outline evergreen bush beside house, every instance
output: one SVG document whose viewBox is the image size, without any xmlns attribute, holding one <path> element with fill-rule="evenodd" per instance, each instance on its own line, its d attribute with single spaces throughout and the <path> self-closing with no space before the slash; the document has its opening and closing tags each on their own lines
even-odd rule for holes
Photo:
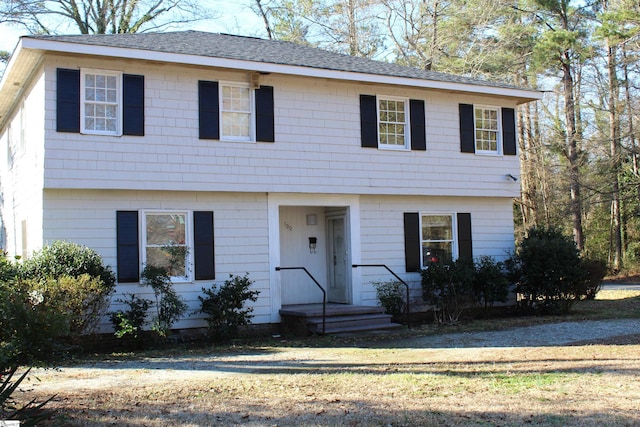
<svg viewBox="0 0 640 427">
<path fill-rule="evenodd" d="M 520 308 L 529 311 L 545 314 L 565 314 L 577 300 L 589 297 L 594 297 L 605 271 L 600 262 L 581 258 L 578 250 L 572 238 L 564 234 L 556 228 L 535 227 L 530 229 L 527 235 L 518 246 L 516 252 L 507 262 L 509 278 L 516 284 L 516 292 L 520 295 L 519 302 Z"/>
<path fill-rule="evenodd" d="M 241 326 L 245 326 L 251 323 L 253 307 L 244 307 L 247 301 L 256 302 L 259 291 L 249 289 L 254 282 L 249 279 L 249 272 L 242 276 L 235 276 L 230 274 L 228 279 L 221 286 L 214 285 L 208 289 L 202 288 L 203 296 L 198 297 L 201 303 L 200 313 L 205 314 L 210 338 L 216 341 L 223 341 L 237 337 Z"/>
<path fill-rule="evenodd" d="M 376 296 L 381 306 L 385 308 L 385 313 L 392 315 L 395 319 L 399 319 L 405 313 L 406 307 L 406 292 L 402 283 L 396 280 L 384 282 L 374 282 L 373 285 L 376 291 Z"/>
</svg>

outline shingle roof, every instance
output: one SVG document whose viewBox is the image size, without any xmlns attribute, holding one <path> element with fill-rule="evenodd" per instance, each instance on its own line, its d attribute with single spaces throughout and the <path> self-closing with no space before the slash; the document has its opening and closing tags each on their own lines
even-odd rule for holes
<svg viewBox="0 0 640 427">
<path fill-rule="evenodd" d="M 510 85 L 402 66 L 395 64 L 341 54 L 285 41 L 267 40 L 258 38 L 194 31 L 149 33 L 126 34 L 29 36 L 25 38 L 108 47 L 131 49 L 229 59 L 339 71 L 398 77 L 513 89 L 524 89 Z"/>
</svg>

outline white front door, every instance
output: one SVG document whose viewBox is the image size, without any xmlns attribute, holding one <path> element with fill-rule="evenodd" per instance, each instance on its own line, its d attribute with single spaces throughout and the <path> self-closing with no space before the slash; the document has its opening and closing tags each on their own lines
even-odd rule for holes
<svg viewBox="0 0 640 427">
<path fill-rule="evenodd" d="M 337 217 L 330 217 L 327 219 L 328 247 L 328 296 L 328 301 L 338 303 L 349 303 L 349 291 L 348 293 L 349 280 L 348 269 L 349 265 L 347 241 L 346 222 L 345 216 L 339 216 Z"/>
</svg>

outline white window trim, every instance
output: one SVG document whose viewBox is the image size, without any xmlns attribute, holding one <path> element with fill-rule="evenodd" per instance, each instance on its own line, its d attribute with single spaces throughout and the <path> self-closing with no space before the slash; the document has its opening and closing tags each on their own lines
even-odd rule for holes
<svg viewBox="0 0 640 427">
<path fill-rule="evenodd" d="M 252 143 L 256 142 L 255 117 L 256 117 L 255 96 L 255 91 L 248 83 L 233 81 L 219 81 L 219 125 L 220 141 L 240 142 L 248 142 Z M 249 88 L 250 115 L 249 120 L 249 138 L 244 137 L 230 136 L 224 135 L 223 128 L 223 112 L 225 112 L 223 105 L 223 89 L 225 86 L 230 87 L 234 87 Z"/>
<path fill-rule="evenodd" d="M 378 94 L 376 97 L 376 122 L 378 137 L 378 148 L 383 150 L 406 151 L 410 151 L 410 143 L 411 139 L 410 130 L 410 122 L 409 99 L 404 97 L 382 95 Z M 400 101 L 404 103 L 405 121 L 404 146 L 400 146 L 381 143 L 381 137 L 379 132 L 380 128 L 380 100 Z"/>
<path fill-rule="evenodd" d="M 474 145 L 475 153 L 479 155 L 498 156 L 502 156 L 503 152 L 502 143 L 503 138 L 502 131 L 502 126 L 501 119 L 502 121 L 501 107 L 490 105 L 478 104 L 474 104 L 473 107 L 474 135 Z M 477 146 L 477 142 L 475 136 L 477 130 L 476 125 L 476 108 L 487 110 L 493 110 L 497 112 L 497 142 L 496 140 L 497 147 L 496 151 L 490 150 L 479 150 Z"/>
<path fill-rule="evenodd" d="M 452 221 L 451 220 L 452 228 L 452 259 L 455 260 L 459 257 L 458 244 L 457 217 L 457 213 L 453 212 L 436 212 L 429 211 L 425 212 L 419 212 L 419 227 L 420 257 L 421 268 L 427 268 L 423 263 L 424 258 L 423 249 L 423 243 L 424 241 L 422 237 L 423 220 L 423 216 L 450 216 Z M 430 240 L 436 242 L 447 242 L 450 240 Z"/>
<path fill-rule="evenodd" d="M 192 226 L 193 216 L 193 212 L 185 210 L 142 210 L 139 212 L 140 236 L 140 257 L 143 269 L 147 262 L 146 255 L 147 228 L 146 225 L 146 216 L 156 214 L 162 215 L 173 214 L 181 214 L 185 215 L 185 243 L 188 250 L 185 261 L 185 270 L 186 276 L 174 276 L 170 278 L 173 283 L 193 283 L 193 249 L 194 247 Z"/>
<path fill-rule="evenodd" d="M 122 72 L 119 71 L 87 68 L 81 68 L 80 83 L 80 133 L 85 134 L 97 135 L 118 136 L 122 136 L 122 105 L 123 101 L 122 88 Z M 116 128 L 116 132 L 86 129 L 85 124 L 85 74 L 95 74 L 116 77 L 117 91 L 117 95 Z"/>
</svg>

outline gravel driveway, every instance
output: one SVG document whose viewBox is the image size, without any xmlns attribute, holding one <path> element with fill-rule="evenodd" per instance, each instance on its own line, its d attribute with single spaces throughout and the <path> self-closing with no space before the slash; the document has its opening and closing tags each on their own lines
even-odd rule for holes
<svg viewBox="0 0 640 427">
<path fill-rule="evenodd" d="M 424 337 L 398 342 L 401 347 L 409 344 L 413 347 L 424 348 L 461 348 L 484 347 L 524 347 L 547 346 L 558 346 L 595 341 L 621 336 L 640 334 L 640 319 L 620 319 L 616 320 L 608 320 L 556 323 L 522 327 L 498 331 L 448 334 Z"/>
</svg>

